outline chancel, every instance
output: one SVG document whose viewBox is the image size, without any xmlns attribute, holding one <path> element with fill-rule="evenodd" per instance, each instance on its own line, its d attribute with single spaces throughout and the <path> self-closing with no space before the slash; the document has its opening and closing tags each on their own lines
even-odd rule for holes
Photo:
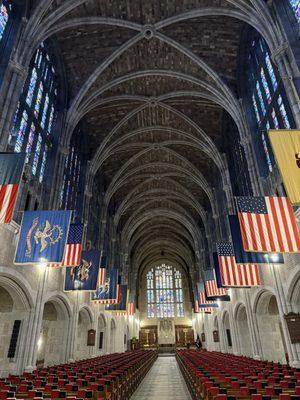
<svg viewBox="0 0 300 400">
<path fill-rule="evenodd" d="M 300 400 L 300 0 L 0 0 L 0 399 L 189 400 Z"/>
</svg>

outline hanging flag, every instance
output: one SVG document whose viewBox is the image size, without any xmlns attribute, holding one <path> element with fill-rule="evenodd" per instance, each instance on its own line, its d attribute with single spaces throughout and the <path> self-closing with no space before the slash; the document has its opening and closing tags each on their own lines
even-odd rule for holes
<svg viewBox="0 0 300 400">
<path fill-rule="evenodd" d="M 258 264 L 237 264 L 234 255 L 233 246 L 229 243 L 225 242 L 217 243 L 218 262 L 215 266 L 216 277 L 220 274 L 222 286 L 225 287 L 249 287 L 262 285 L 261 284 L 260 274 Z"/>
<path fill-rule="evenodd" d="M 258 252 L 247 252 L 244 250 L 238 217 L 235 215 L 228 215 L 229 220 L 230 228 L 236 262 L 238 264 L 264 264 L 268 263 L 268 260 L 272 260 L 273 264 L 283 264 L 284 262 L 283 255 L 280 253 L 270 253 L 266 255 L 266 253 Z"/>
<path fill-rule="evenodd" d="M 81 261 L 79 266 L 73 267 L 67 267 L 66 270 L 64 290 L 67 291 L 95 291 L 97 287 L 98 276 L 100 259 L 100 251 L 96 250 L 91 250 L 87 251 L 82 251 L 81 256 Z"/>
<path fill-rule="evenodd" d="M 135 303 L 133 302 L 129 302 L 128 305 L 127 311 L 127 315 L 132 316 L 135 314 Z"/>
<path fill-rule="evenodd" d="M 280 172 L 289 198 L 292 204 L 299 205 L 300 203 L 300 130 L 269 130 L 269 137 L 278 166 Z"/>
<path fill-rule="evenodd" d="M 209 313 L 211 313 L 214 309 L 218 308 L 218 304 L 215 302 L 207 299 L 205 291 L 204 283 L 199 283 L 197 284 L 198 294 L 198 298 L 199 312 L 202 312 L 204 309 L 204 312 Z"/>
<path fill-rule="evenodd" d="M 225 301 L 229 301 L 230 299 L 227 290 L 223 288 L 218 288 L 215 277 L 214 271 L 213 269 L 209 269 L 204 271 L 205 281 L 205 288 L 206 296 L 209 298 L 219 298 Z"/>
<path fill-rule="evenodd" d="M 65 248 L 64 257 L 61 263 L 57 264 L 50 264 L 54 268 L 58 268 L 68 266 L 76 266 L 80 265 L 81 259 L 82 246 L 83 230 L 83 224 L 79 223 L 74 224 L 70 224 L 67 242 Z"/>
<path fill-rule="evenodd" d="M 98 279 L 98 283 L 97 287 L 99 287 L 105 285 L 106 274 L 107 262 L 107 257 L 102 255 L 101 257 L 101 261 L 99 271 Z"/>
<path fill-rule="evenodd" d="M 26 155 L 25 153 L 0 153 L 0 224 L 7 223 L 11 221 L 17 197 L 18 190 L 23 171 Z"/>
<path fill-rule="evenodd" d="M 98 303 L 105 304 L 116 304 L 118 301 L 118 294 L 119 290 L 118 279 L 118 269 L 114 268 L 110 268 L 112 269 L 107 269 L 106 273 L 106 277 L 104 285 L 98 286 L 95 293 L 92 293 L 92 295 L 91 300 Z"/>
<path fill-rule="evenodd" d="M 237 197 L 237 204 L 238 214 L 242 237 L 244 250 L 248 251 L 269 252 L 295 253 L 300 252 L 300 238 L 296 220 L 290 201 L 284 197 Z"/>
<path fill-rule="evenodd" d="M 69 229 L 71 216 L 71 211 L 25 211 L 23 217 L 19 239 L 15 259 L 15 264 L 32 264 L 44 262 L 47 263 L 61 263 L 63 257 Z"/>
<path fill-rule="evenodd" d="M 121 284 L 119 289 L 119 293 L 118 302 L 114 304 L 110 304 L 105 306 L 105 310 L 112 311 L 124 312 L 126 315 L 127 311 L 128 293 L 128 287 L 127 285 L 123 285 Z"/>
</svg>

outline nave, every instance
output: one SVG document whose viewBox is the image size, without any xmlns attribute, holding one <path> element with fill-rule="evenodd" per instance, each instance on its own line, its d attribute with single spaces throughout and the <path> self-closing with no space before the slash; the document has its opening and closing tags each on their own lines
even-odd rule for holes
<svg viewBox="0 0 300 400">
<path fill-rule="evenodd" d="M 299 400 L 300 332 L 300 0 L 0 0 L 0 398 L 19 399 L 118 400 L 164 398 L 204 400 Z"/>
</svg>

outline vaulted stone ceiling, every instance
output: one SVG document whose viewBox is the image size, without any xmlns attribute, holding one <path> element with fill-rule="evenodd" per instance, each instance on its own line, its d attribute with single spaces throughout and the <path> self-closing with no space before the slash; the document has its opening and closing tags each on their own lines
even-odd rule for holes
<svg viewBox="0 0 300 400">
<path fill-rule="evenodd" d="M 195 255 L 203 245 L 207 218 L 216 214 L 214 187 L 222 190 L 228 183 L 223 145 L 222 120 L 225 113 L 229 113 L 236 122 L 240 131 L 245 128 L 237 93 L 237 64 L 241 34 L 248 21 L 258 28 L 270 16 L 263 0 L 56 0 L 49 3 L 48 11 L 43 15 L 45 38 L 55 34 L 64 62 L 71 100 L 66 120 L 70 135 L 79 122 L 89 141 L 91 154 L 91 175 L 96 177 L 101 169 L 108 187 L 105 197 L 106 206 L 112 201 L 116 206 L 116 230 L 122 237 L 122 251 L 127 254 L 131 267 L 138 269 L 164 256 L 186 268 L 194 269 L 197 261 Z M 93 178 L 89 181 L 91 191 Z"/>
</svg>

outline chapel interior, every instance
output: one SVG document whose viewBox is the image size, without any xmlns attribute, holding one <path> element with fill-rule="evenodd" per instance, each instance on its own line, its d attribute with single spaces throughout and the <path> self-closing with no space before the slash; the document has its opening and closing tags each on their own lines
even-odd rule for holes
<svg viewBox="0 0 300 400">
<path fill-rule="evenodd" d="M 219 278 L 221 250 L 216 244 L 235 241 L 229 216 L 238 214 L 239 198 L 290 198 L 270 132 L 300 135 L 300 0 L 0 0 L 0 180 L 3 154 L 24 155 L 24 164 L 10 221 L 0 224 L 0 399 L 189 400 L 300 400 L 300 250 L 271 252 L 244 278 L 248 283 L 225 283 L 224 271 Z M 38 262 L 16 263 L 26 214 L 69 210 L 70 224 L 82 226 L 81 252 L 99 255 L 96 278 L 82 269 L 86 264 L 62 266 L 43 258 Z M 95 288 L 84 289 L 89 281 L 105 292 L 108 275 L 118 294 L 113 300 L 100 301 Z M 62 239 L 53 228 L 48 237 L 41 229 L 31 244 L 45 242 L 50 250 Z M 291 204 L 296 240 L 300 240 L 300 198 Z M 293 156 L 299 168 L 291 178 L 300 183 L 300 138 Z M 0 220 L 5 201 L 0 181 Z M 219 279 L 224 283 L 213 288 L 206 285 Z M 241 230 L 241 235 L 255 235 L 255 231 Z M 27 231 L 26 246 L 30 245 L 31 231 Z M 118 307 L 126 294 L 126 308 Z M 288 151 L 284 141 L 277 151 Z M 75 273 L 79 282 L 70 289 Z M 109 274 L 117 270 L 117 282 Z M 107 278 L 100 286 L 100 273 Z"/>
</svg>

